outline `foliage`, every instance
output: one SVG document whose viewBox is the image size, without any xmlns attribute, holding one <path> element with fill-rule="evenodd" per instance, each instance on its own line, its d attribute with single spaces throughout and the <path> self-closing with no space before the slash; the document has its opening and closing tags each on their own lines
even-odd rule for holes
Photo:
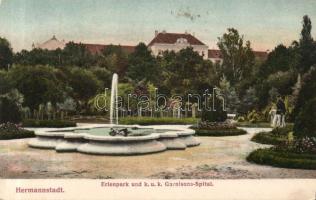
<svg viewBox="0 0 316 200">
<path fill-rule="evenodd" d="M 314 154 L 302 154 L 284 151 L 281 151 L 274 148 L 270 148 L 266 149 L 258 149 L 250 153 L 247 157 L 247 161 L 257 163 L 257 164 L 270 165 L 276 167 L 292 168 L 299 169 L 316 169 L 316 155 Z"/>
<path fill-rule="evenodd" d="M 299 114 L 296 118 L 295 122 L 294 131 L 296 137 L 302 137 L 306 136 L 311 137 L 316 137 L 316 98 L 309 100 L 302 108 Z"/>
<path fill-rule="evenodd" d="M 197 126 L 197 127 L 194 126 L 191 128 L 195 129 L 212 130 L 222 130 L 226 129 L 224 130 L 231 129 L 236 129 L 236 126 L 234 124 L 226 122 L 212 122 L 204 121 L 200 121 Z"/>
<path fill-rule="evenodd" d="M 270 123 L 264 122 L 258 122 L 254 123 L 246 122 L 238 122 L 237 121 L 236 126 L 241 127 L 246 127 L 261 128 L 270 128 Z"/>
<path fill-rule="evenodd" d="M 244 135 L 248 133 L 244 130 L 235 128 L 236 129 L 222 129 L 218 130 L 200 129 L 196 129 L 195 131 L 196 135 L 201 136 L 213 136 L 217 137 L 226 136 L 231 136 Z"/>
<path fill-rule="evenodd" d="M 241 105 L 239 104 L 241 103 L 238 95 L 235 88 L 231 86 L 229 82 L 224 75 L 220 80 L 219 85 L 221 92 L 224 96 L 225 98 L 225 102 L 227 110 L 230 113 L 237 113 L 237 112 L 240 108 Z"/>
<path fill-rule="evenodd" d="M 70 77 L 69 83 L 70 85 L 73 89 L 73 93 L 74 99 L 75 99 L 84 104 L 86 104 L 91 97 L 97 94 L 98 90 L 102 89 L 101 88 L 101 84 L 100 82 L 95 75 L 91 71 L 84 69 L 77 68 L 73 68 L 70 72 Z"/>
<path fill-rule="evenodd" d="M 58 120 L 43 120 L 27 119 L 28 120 L 24 120 L 22 124 L 23 127 L 39 127 L 56 128 L 71 127 L 75 127 L 76 125 L 76 123 L 72 121 Z"/>
<path fill-rule="evenodd" d="M 177 124 L 196 124 L 198 120 L 197 118 L 179 118 L 163 117 L 159 118 L 151 117 L 123 117 L 125 118 L 120 118 L 119 121 L 120 124 L 125 124 L 129 125 L 129 124 L 148 125 L 158 125 Z"/>
<path fill-rule="evenodd" d="M 223 72 L 228 79 L 233 84 L 245 78 L 251 74 L 252 68 L 254 65 L 255 58 L 250 45 L 250 41 L 246 41 L 244 45 L 244 40 L 243 36 L 240 36 L 237 30 L 233 28 L 229 28 L 227 33 L 225 33 L 220 39 L 219 37 L 218 46 L 221 51 L 223 58 Z"/>
<path fill-rule="evenodd" d="M 0 123 L 10 122 L 17 123 L 21 121 L 22 114 L 21 111 L 23 99 L 23 96 L 15 89 L 13 89 L 8 92 L 4 94 L 0 95 Z"/>
<path fill-rule="evenodd" d="M 258 101 L 258 97 L 256 95 L 256 90 L 252 87 L 251 87 L 247 89 L 245 94 L 241 99 L 241 103 L 242 105 L 239 110 L 240 113 L 245 114 L 252 110 L 254 110 L 256 108 Z"/>
<path fill-rule="evenodd" d="M 280 145 L 284 144 L 286 143 L 288 138 L 287 135 L 276 135 L 270 132 L 262 132 L 258 133 L 251 138 L 251 141 L 263 144 Z"/>
<path fill-rule="evenodd" d="M 0 140 L 16 139 L 25 138 L 35 137 L 35 135 L 33 131 L 30 131 L 22 128 L 15 124 L 11 123 L 2 123 L 4 124 L 0 124 Z"/>
<path fill-rule="evenodd" d="M 128 59 L 128 63 L 127 76 L 132 79 L 138 81 L 139 81 L 145 78 L 148 82 L 149 81 L 155 82 L 159 76 L 160 71 L 157 65 L 157 63 L 155 59 L 144 43 L 140 43 L 135 47 L 135 51 L 131 54 L 130 55 Z"/>
<path fill-rule="evenodd" d="M 12 80 L 14 85 L 18 90 L 24 97 L 23 105 L 27 106 L 32 110 L 38 108 L 40 104 L 46 104 L 47 102 L 51 102 L 54 104 L 63 101 L 63 86 L 57 78 L 56 73 L 57 70 L 51 67 L 45 66 L 17 66 L 8 72 L 11 80 Z"/>
<path fill-rule="evenodd" d="M 3 69 L 8 69 L 10 64 L 11 66 L 13 62 L 13 52 L 10 44 L 8 40 L 0 37 L 0 70 Z"/>
</svg>

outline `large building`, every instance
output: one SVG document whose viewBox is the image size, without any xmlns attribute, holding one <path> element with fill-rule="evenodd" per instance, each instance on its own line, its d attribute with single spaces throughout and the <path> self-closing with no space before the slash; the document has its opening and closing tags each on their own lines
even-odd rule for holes
<svg viewBox="0 0 316 200">
<path fill-rule="evenodd" d="M 188 33 L 168 33 L 164 31 L 159 33 L 155 30 L 155 36 L 152 41 L 148 44 L 148 48 L 152 51 L 153 55 L 157 56 L 163 52 L 166 51 L 173 51 L 177 52 L 183 49 L 188 47 L 192 47 L 194 51 L 198 52 L 204 59 L 208 59 L 208 46 L 199 40 L 194 36 Z"/>
<path fill-rule="evenodd" d="M 58 40 L 55 36 L 55 34 L 52 38 L 40 44 L 36 44 L 36 46 L 33 42 L 32 47 L 33 48 L 45 49 L 50 50 L 55 50 L 59 48 L 62 49 L 65 47 L 66 43 L 64 40 Z"/>
<path fill-rule="evenodd" d="M 165 51 L 173 51 L 177 52 L 183 49 L 188 47 L 192 47 L 194 51 L 198 52 L 205 59 L 211 60 L 214 63 L 221 63 L 223 60 L 222 55 L 220 50 L 214 49 L 208 49 L 208 46 L 202 42 L 193 35 L 188 33 L 168 33 L 164 31 L 161 32 L 155 31 L 155 36 L 148 45 L 148 48 L 152 51 L 153 55 L 158 56 Z M 41 44 L 33 45 L 32 44 L 33 48 L 38 48 L 50 50 L 54 50 L 58 48 L 63 49 L 67 43 L 63 40 L 58 40 L 54 35 L 51 39 Z M 93 44 L 81 43 L 85 45 L 88 51 L 93 54 L 97 54 L 101 53 L 103 49 L 104 49 L 111 45 L 97 44 Z M 262 51 L 254 51 L 255 56 L 257 60 L 263 61 L 267 58 L 268 52 Z M 136 46 L 124 45 L 119 45 L 127 54 L 134 52 Z"/>
</svg>

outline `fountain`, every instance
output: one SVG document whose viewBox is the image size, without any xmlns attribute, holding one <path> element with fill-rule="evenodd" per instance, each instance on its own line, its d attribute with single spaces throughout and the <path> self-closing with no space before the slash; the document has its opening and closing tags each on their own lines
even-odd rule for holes
<svg viewBox="0 0 316 200">
<path fill-rule="evenodd" d="M 118 75 L 114 73 L 112 81 L 110 112 L 110 124 L 97 125 L 93 124 L 83 126 L 76 128 L 40 129 L 35 132 L 36 138 L 32 139 L 28 144 L 31 148 L 54 149 L 58 152 L 78 152 L 90 154 L 109 155 L 134 155 L 161 152 L 167 150 L 183 150 L 189 147 L 196 146 L 201 143 L 194 137 L 195 131 L 187 127 L 189 126 L 169 126 L 165 125 L 155 126 L 140 126 L 136 125 L 130 126 L 124 126 L 118 125 Z"/>
<path fill-rule="evenodd" d="M 118 75 L 115 73 L 114 73 L 112 78 L 111 93 L 110 111 L 110 123 L 113 124 L 118 124 L 118 92 L 117 94 L 118 88 Z"/>
</svg>

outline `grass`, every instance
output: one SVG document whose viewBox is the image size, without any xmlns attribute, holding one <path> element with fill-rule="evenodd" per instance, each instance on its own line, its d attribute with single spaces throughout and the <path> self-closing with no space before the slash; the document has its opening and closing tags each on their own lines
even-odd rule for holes
<svg viewBox="0 0 316 200">
<path fill-rule="evenodd" d="M 252 162 L 257 164 L 268 165 L 276 167 L 288 168 L 301 169 L 316 169 L 316 155 L 312 154 L 303 154 L 289 152 L 285 152 L 277 150 L 273 148 L 269 148 L 267 149 L 258 149 L 250 153 L 247 158 L 247 161 Z"/>
<path fill-rule="evenodd" d="M 174 124 L 185 125 L 196 124 L 199 119 L 197 118 L 181 118 L 163 117 L 159 118 L 153 117 L 125 117 L 119 119 L 119 123 L 122 124 L 129 125 L 133 124 L 144 125 L 169 125 Z"/>
</svg>

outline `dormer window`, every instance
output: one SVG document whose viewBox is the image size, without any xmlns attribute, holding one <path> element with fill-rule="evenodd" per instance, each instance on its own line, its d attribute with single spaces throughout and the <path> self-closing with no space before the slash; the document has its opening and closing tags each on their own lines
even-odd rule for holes
<svg viewBox="0 0 316 200">
<path fill-rule="evenodd" d="M 183 44 L 184 44 L 188 43 L 187 39 L 183 38 L 178 38 L 176 42 L 176 43 Z"/>
</svg>

